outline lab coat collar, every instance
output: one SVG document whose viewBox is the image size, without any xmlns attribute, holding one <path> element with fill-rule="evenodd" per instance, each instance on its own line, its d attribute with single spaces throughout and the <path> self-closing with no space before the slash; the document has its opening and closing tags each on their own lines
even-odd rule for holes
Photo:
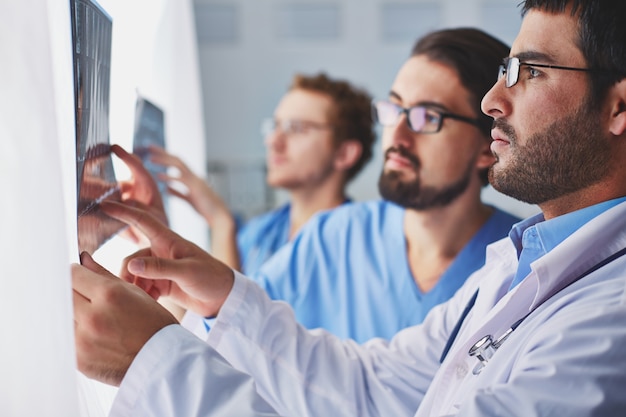
<svg viewBox="0 0 626 417">
<path fill-rule="evenodd" d="M 532 278 L 537 289 L 534 301 L 530 307 L 530 311 L 553 295 L 561 288 L 570 284 L 589 269 L 620 250 L 626 247 L 626 202 L 617 205 L 589 221 L 546 255 L 531 264 L 531 275 L 527 278 Z"/>
</svg>

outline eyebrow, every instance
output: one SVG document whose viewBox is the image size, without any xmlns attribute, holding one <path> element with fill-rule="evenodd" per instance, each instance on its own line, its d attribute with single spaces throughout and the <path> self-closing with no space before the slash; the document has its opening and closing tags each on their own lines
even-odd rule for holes
<svg viewBox="0 0 626 417">
<path fill-rule="evenodd" d="M 557 64 L 555 58 L 549 54 L 536 51 L 525 51 L 513 56 L 517 58 L 522 62 L 533 61 L 537 61 L 549 64 Z"/>
<path fill-rule="evenodd" d="M 452 111 L 442 104 L 437 102 L 429 101 L 420 101 L 408 107 L 412 107 L 419 106 L 439 110 L 443 112 L 448 112 Z M 389 92 L 389 96 L 396 99 L 401 102 L 403 101 L 400 95 L 392 90 Z"/>
</svg>

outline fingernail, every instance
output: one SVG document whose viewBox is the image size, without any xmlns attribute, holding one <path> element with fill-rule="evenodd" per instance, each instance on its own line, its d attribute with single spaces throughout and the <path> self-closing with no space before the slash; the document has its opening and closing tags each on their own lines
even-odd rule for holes
<svg viewBox="0 0 626 417">
<path fill-rule="evenodd" d="M 90 256 L 88 252 L 84 251 L 82 251 L 79 256 L 80 262 L 82 264 L 83 264 L 85 260 L 90 258 Z"/>
<path fill-rule="evenodd" d="M 145 264 L 144 260 L 140 259 L 134 259 L 129 262 L 128 267 L 129 272 L 136 274 L 144 272 L 145 268 Z"/>
</svg>

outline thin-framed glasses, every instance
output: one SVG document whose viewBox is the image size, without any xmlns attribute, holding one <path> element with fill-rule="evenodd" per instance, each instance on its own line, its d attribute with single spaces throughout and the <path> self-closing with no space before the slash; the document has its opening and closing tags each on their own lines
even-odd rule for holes
<svg viewBox="0 0 626 417">
<path fill-rule="evenodd" d="M 585 72 L 604 71 L 590 68 L 582 68 L 554 65 L 530 63 L 521 61 L 516 57 L 503 58 L 503 64 L 500 65 L 498 73 L 498 81 L 505 76 L 505 86 L 509 88 L 515 85 L 518 80 L 520 67 L 524 65 L 532 67 L 557 69 L 564 70 Z"/>
<path fill-rule="evenodd" d="M 384 126 L 394 126 L 402 114 L 406 114 L 406 120 L 409 127 L 413 132 L 420 133 L 436 133 L 441 130 L 444 119 L 448 118 L 468 123 L 480 127 L 479 120 L 421 105 L 408 108 L 405 108 L 386 100 L 372 101 L 372 113 L 374 120 Z"/>
<path fill-rule="evenodd" d="M 266 137 L 279 131 L 288 136 L 301 135 L 308 133 L 311 130 L 320 130 L 333 129 L 334 126 L 327 124 L 310 121 L 300 120 L 296 119 L 280 120 L 269 118 L 266 119 L 261 122 L 261 134 Z"/>
</svg>

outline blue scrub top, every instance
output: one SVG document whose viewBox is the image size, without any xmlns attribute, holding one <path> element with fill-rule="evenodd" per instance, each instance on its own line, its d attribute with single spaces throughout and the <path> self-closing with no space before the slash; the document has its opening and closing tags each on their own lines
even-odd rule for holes
<svg viewBox="0 0 626 417">
<path fill-rule="evenodd" d="M 246 223 L 239 231 L 237 235 L 237 240 L 242 272 L 249 275 L 257 272 L 261 265 L 275 253 L 279 249 L 288 242 L 289 238 L 290 220 L 290 204 L 286 204 L 276 209 L 253 218 Z"/>
<path fill-rule="evenodd" d="M 291 205 L 288 203 L 276 209 L 255 217 L 251 219 L 240 228 L 237 237 L 237 241 L 241 265 L 241 272 L 247 275 L 251 275 L 257 272 L 262 265 L 283 246 L 289 241 L 290 223 L 290 213 Z M 345 203 L 350 203 L 351 199 L 346 199 Z"/>
<path fill-rule="evenodd" d="M 375 337 L 390 338 L 401 329 L 421 323 L 430 309 L 451 297 L 471 273 L 483 266 L 485 259 L 485 249 L 488 244 L 507 236 L 513 224 L 521 219 L 497 209 L 461 252 L 432 289 L 423 294 L 416 284 L 410 271 L 403 228 L 404 209 L 392 203 L 383 201 L 349 204 L 317 216 L 306 225 L 295 239 L 280 250 L 252 277 L 272 298 L 286 301 L 292 305 L 298 321 L 308 328 L 322 327 L 341 337 L 363 342 Z"/>
</svg>

